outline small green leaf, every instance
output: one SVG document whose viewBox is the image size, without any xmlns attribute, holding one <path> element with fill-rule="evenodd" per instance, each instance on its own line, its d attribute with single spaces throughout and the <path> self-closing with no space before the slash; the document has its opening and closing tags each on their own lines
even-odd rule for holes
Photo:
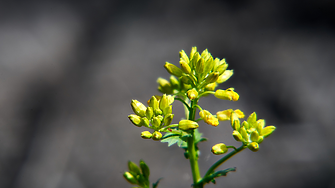
<svg viewBox="0 0 335 188">
<path fill-rule="evenodd" d="M 224 170 L 218 171 L 215 172 L 211 174 L 211 175 L 204 178 L 203 181 L 205 183 L 213 182 L 215 185 L 215 178 L 222 176 L 226 176 L 228 172 L 235 171 L 236 171 L 236 167 L 232 167 L 234 168 L 228 168 Z"/>
<path fill-rule="evenodd" d="M 202 133 L 199 132 L 197 128 L 194 132 L 194 136 L 195 142 L 194 140 L 195 144 L 196 144 L 200 142 L 207 141 L 207 138 L 202 137 Z"/>
<path fill-rule="evenodd" d="M 168 142 L 168 147 L 170 147 L 172 145 L 177 143 L 177 144 L 180 148 L 183 143 L 184 142 L 182 138 L 181 139 L 179 135 L 175 135 L 177 136 L 171 136 L 161 140 L 162 143 L 166 142 L 167 144 Z"/>
<path fill-rule="evenodd" d="M 157 187 L 159 183 L 162 178 L 160 178 L 155 182 L 157 183 L 153 183 L 153 188 L 157 188 Z"/>
</svg>

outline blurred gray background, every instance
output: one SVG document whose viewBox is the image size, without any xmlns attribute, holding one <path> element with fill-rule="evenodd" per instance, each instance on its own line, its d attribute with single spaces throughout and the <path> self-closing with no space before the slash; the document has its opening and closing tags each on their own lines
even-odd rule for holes
<svg viewBox="0 0 335 188">
<path fill-rule="evenodd" d="M 288 187 L 301 188 L 312 187 L 335 188 L 335 149 L 334 145 L 335 79 L 334 73 L 335 45 L 335 2 L 330 0 L 308 1 L 277 0 L 269 1 L 232 0 L 223 1 L 215 0 L 156 1 L 152 0 L 132 1 L 113 0 L 81 1 L 76 0 L 64 1 L 0 1 L 0 188 L 98 188 L 131 187 L 121 176 L 127 169 L 127 161 L 144 159 L 151 168 L 151 182 L 163 176 L 159 188 L 189 188 L 192 182 L 189 163 L 183 156 L 183 150 L 175 146 L 167 148 L 167 144 L 140 138 L 140 132 L 146 129 L 133 126 L 126 117 L 131 113 L 130 100 L 135 99 L 145 103 L 152 95 L 158 94 L 156 80 L 160 76 L 168 79 L 169 75 L 163 67 L 166 60 L 178 65 L 178 52 L 183 48 L 188 54 L 192 46 L 197 46 L 200 52 L 207 47 L 214 57 L 225 58 L 231 68 L 236 72 L 231 79 L 218 87 L 222 89 L 233 87 L 240 95 L 239 102 L 221 101 L 211 96 L 201 101 L 200 105 L 214 113 L 229 108 L 239 108 L 247 114 L 256 111 L 259 118 L 265 118 L 268 125 L 277 125 L 277 130 L 260 145 L 260 150 L 255 153 L 245 150 L 219 168 L 237 167 L 237 171 L 217 180 L 217 185 L 212 184 L 205 187 L 248 188 Z M 232 130 L 228 123 L 222 123 L 217 127 L 201 124 L 200 130 L 209 141 L 199 144 L 202 153 L 199 161 L 202 174 L 220 157 L 210 154 L 210 147 L 219 142 L 240 146 L 231 136 Z M 173 111 L 177 114 L 184 113 L 180 102 L 176 101 Z M 177 122 L 181 115 L 176 115 L 173 121 Z"/>
</svg>

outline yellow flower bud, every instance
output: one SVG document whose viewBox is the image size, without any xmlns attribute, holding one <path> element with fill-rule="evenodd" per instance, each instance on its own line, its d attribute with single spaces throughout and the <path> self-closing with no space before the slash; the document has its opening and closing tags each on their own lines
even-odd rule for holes
<svg viewBox="0 0 335 188">
<path fill-rule="evenodd" d="M 164 126 L 166 126 L 170 125 L 173 119 L 174 115 L 175 114 L 169 114 L 164 117 L 164 121 L 162 122 L 164 122 Z"/>
<path fill-rule="evenodd" d="M 249 142 L 249 136 L 245 128 L 246 127 L 241 127 L 239 131 L 242 136 L 243 140 L 243 142 Z"/>
<path fill-rule="evenodd" d="M 181 120 L 179 123 L 178 128 L 181 130 L 190 130 L 198 128 L 199 126 L 197 122 L 189 120 Z"/>
<path fill-rule="evenodd" d="M 141 137 L 144 139 L 151 139 L 152 138 L 152 134 L 148 131 L 144 131 L 141 133 Z"/>
<path fill-rule="evenodd" d="M 162 134 L 160 132 L 156 131 L 152 134 L 152 139 L 156 141 L 160 140 L 162 138 Z"/>
<path fill-rule="evenodd" d="M 183 71 L 173 64 L 172 64 L 168 62 L 166 62 L 165 66 L 164 66 L 169 73 L 173 75 L 178 77 L 182 76 L 183 72 Z"/>
<path fill-rule="evenodd" d="M 259 138 L 259 135 L 257 131 L 253 131 L 250 136 L 250 140 L 254 142 L 258 142 Z"/>
<path fill-rule="evenodd" d="M 182 69 L 184 73 L 189 74 L 191 73 L 191 69 L 188 63 L 181 59 L 180 62 L 181 69 Z"/>
<path fill-rule="evenodd" d="M 203 58 L 200 58 L 196 64 L 194 65 L 196 65 L 195 70 L 198 74 L 200 74 L 204 72 L 204 69 L 205 63 Z"/>
<path fill-rule="evenodd" d="M 191 61 L 197 51 L 197 47 L 192 47 L 189 58 L 190 60 Z"/>
<path fill-rule="evenodd" d="M 237 101 L 239 99 L 239 95 L 235 92 L 234 93 L 234 88 L 229 88 L 225 90 L 218 89 L 220 90 L 216 90 L 215 95 L 214 93 L 215 97 L 216 97 L 220 99 L 227 100 Z"/>
<path fill-rule="evenodd" d="M 204 121 L 206 123 L 213 126 L 217 126 L 219 124 L 219 120 L 213 116 L 210 112 L 206 110 L 203 110 L 199 112 L 199 115 Z"/>
<path fill-rule="evenodd" d="M 164 94 L 160 100 L 159 104 L 159 108 L 163 111 L 165 108 L 169 106 L 168 99 L 167 101 L 167 96 Z"/>
<path fill-rule="evenodd" d="M 147 107 L 146 113 L 146 117 L 149 119 L 152 119 L 153 115 L 154 115 L 153 108 L 151 107 Z"/>
<path fill-rule="evenodd" d="M 130 183 L 133 184 L 137 184 L 138 183 L 136 179 L 131 173 L 127 172 L 126 171 L 123 175 L 126 180 Z"/>
<path fill-rule="evenodd" d="M 227 146 L 223 143 L 218 143 L 220 144 L 217 144 L 213 146 L 211 151 L 212 151 L 213 154 L 218 155 L 226 153 L 228 150 Z"/>
<path fill-rule="evenodd" d="M 151 122 L 152 125 L 154 129 L 156 129 L 160 128 L 161 122 L 160 118 L 156 116 L 155 118 L 154 116 Z"/>
<path fill-rule="evenodd" d="M 133 114 L 132 114 L 128 116 L 129 120 L 136 126 L 141 127 L 142 125 L 142 121 L 140 116 Z"/>
<path fill-rule="evenodd" d="M 184 61 L 184 62 L 188 64 L 189 63 L 189 59 L 187 55 L 184 50 L 181 50 L 179 53 L 180 59 Z"/>
<path fill-rule="evenodd" d="M 192 89 L 187 91 L 187 95 L 190 100 L 193 100 L 197 98 L 198 97 L 198 93 L 196 89 L 194 88 Z"/>
<path fill-rule="evenodd" d="M 238 120 L 234 120 L 233 125 L 232 123 L 232 128 L 235 130 L 239 131 L 240 127 L 240 121 Z"/>
<path fill-rule="evenodd" d="M 219 121 L 223 121 L 230 120 L 231 113 L 234 111 L 232 109 L 228 109 L 223 111 L 218 111 L 216 114 Z"/>
<path fill-rule="evenodd" d="M 233 74 L 233 70 L 226 70 L 223 72 L 224 73 L 220 75 L 217 81 L 218 84 L 219 82 L 219 84 L 224 82 L 228 80 Z"/>
<path fill-rule="evenodd" d="M 237 109 L 233 111 L 237 114 L 238 119 L 239 118 L 244 118 L 245 116 L 243 112 L 241 110 Z"/>
<path fill-rule="evenodd" d="M 213 83 L 207 84 L 205 87 L 206 90 L 209 91 L 214 91 L 217 86 L 217 83 L 215 82 Z"/>
<path fill-rule="evenodd" d="M 262 130 L 262 134 L 261 135 L 265 137 L 266 137 L 273 133 L 274 130 L 275 132 L 276 127 L 274 126 L 267 126 Z"/>
<path fill-rule="evenodd" d="M 179 89 L 180 85 L 178 80 L 172 75 L 170 77 L 170 82 L 173 89 Z"/>
<path fill-rule="evenodd" d="M 216 82 L 219 77 L 219 73 L 217 72 L 213 72 L 211 73 L 206 77 L 205 82 L 207 84 L 208 84 Z"/>
<path fill-rule="evenodd" d="M 222 64 L 218 66 L 215 71 L 219 73 L 220 76 L 224 73 L 228 66 L 228 64 Z M 222 77 L 221 78 L 222 80 Z"/>
<path fill-rule="evenodd" d="M 254 142 L 252 142 L 248 144 L 248 147 L 251 151 L 255 152 L 259 150 L 259 146 L 258 143 Z"/>
<path fill-rule="evenodd" d="M 238 131 L 234 130 L 232 134 L 235 140 L 238 141 L 242 142 L 243 141 L 243 137 L 242 136 Z"/>
<path fill-rule="evenodd" d="M 146 107 L 140 102 L 136 100 L 132 100 L 131 104 L 132 110 L 133 108 L 134 113 L 142 117 L 145 117 L 146 115 Z"/>
<path fill-rule="evenodd" d="M 172 92 L 173 90 L 171 85 L 169 81 L 163 78 L 158 78 L 157 81 L 158 85 L 159 83 L 158 90 L 163 93 L 172 94 Z"/>
<path fill-rule="evenodd" d="M 147 127 L 148 127 L 150 123 L 148 119 L 145 117 L 144 116 L 141 120 L 141 125 L 143 125 Z"/>
</svg>

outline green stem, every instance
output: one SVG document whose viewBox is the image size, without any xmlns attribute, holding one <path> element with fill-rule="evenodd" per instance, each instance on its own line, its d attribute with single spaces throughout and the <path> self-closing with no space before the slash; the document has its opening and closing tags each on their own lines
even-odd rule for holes
<svg viewBox="0 0 335 188">
<path fill-rule="evenodd" d="M 191 131 L 192 137 L 191 137 L 188 138 L 188 143 L 187 141 L 188 146 L 189 158 L 192 172 L 194 188 L 202 188 L 202 186 L 197 184 L 201 179 L 200 171 L 199 169 L 198 160 L 195 147 L 194 138 L 194 130 Z M 196 109 L 195 104 L 196 106 L 197 101 L 193 101 L 192 100 L 191 105 L 189 112 L 189 120 L 195 121 L 195 115 Z"/>
<path fill-rule="evenodd" d="M 246 148 L 245 144 L 244 146 L 243 144 L 242 146 L 236 149 L 235 149 L 228 154 L 223 157 L 210 167 L 206 173 L 203 179 L 207 178 L 210 174 L 212 174 L 217 167 L 218 167 L 223 163 L 234 155 Z"/>
</svg>

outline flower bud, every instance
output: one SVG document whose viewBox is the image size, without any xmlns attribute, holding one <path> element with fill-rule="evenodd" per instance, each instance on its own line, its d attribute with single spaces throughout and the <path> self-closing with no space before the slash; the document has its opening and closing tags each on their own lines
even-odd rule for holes
<svg viewBox="0 0 335 188">
<path fill-rule="evenodd" d="M 250 140 L 254 142 L 258 142 L 259 138 L 259 135 L 257 131 L 253 131 L 250 136 Z"/>
<path fill-rule="evenodd" d="M 226 64 L 222 64 L 217 67 L 215 71 L 219 73 L 219 75 L 222 75 L 226 70 L 228 66 L 228 64 L 224 63 Z"/>
<path fill-rule="evenodd" d="M 173 119 L 174 115 L 175 114 L 169 114 L 164 117 L 164 121 L 162 122 L 164 122 L 164 126 L 166 126 L 170 125 Z"/>
<path fill-rule="evenodd" d="M 230 120 L 231 113 L 234 111 L 232 109 L 228 109 L 223 111 L 218 111 L 216 114 L 219 121 L 223 121 Z"/>
<path fill-rule="evenodd" d="M 211 151 L 212 151 L 213 154 L 218 155 L 226 153 L 228 150 L 227 146 L 223 143 L 218 143 L 220 144 L 217 144 L 213 146 Z"/>
<path fill-rule="evenodd" d="M 152 119 L 153 115 L 154 115 L 153 108 L 149 106 L 149 108 L 148 106 L 146 112 L 146 116 L 148 119 Z"/>
<path fill-rule="evenodd" d="M 161 114 L 165 115 L 173 113 L 172 112 L 172 105 L 169 106 L 162 110 L 163 113 Z"/>
<path fill-rule="evenodd" d="M 245 128 L 246 127 L 242 127 L 242 129 L 241 127 L 239 131 L 242 136 L 242 137 L 244 141 L 244 142 L 248 142 L 249 140 L 249 136 Z"/>
<path fill-rule="evenodd" d="M 147 127 L 149 126 L 150 122 L 149 122 L 148 118 L 144 117 L 141 119 L 141 125 L 143 125 Z"/>
<path fill-rule="evenodd" d="M 189 59 L 187 55 L 184 50 L 182 50 L 179 52 L 179 56 L 181 60 L 186 61 L 184 62 L 188 64 L 189 63 Z"/>
<path fill-rule="evenodd" d="M 198 128 L 199 126 L 197 122 L 189 120 L 182 120 L 180 121 L 178 126 L 180 130 L 190 130 Z"/>
<path fill-rule="evenodd" d="M 220 75 L 217 81 L 218 84 L 219 82 L 219 84 L 224 82 L 228 80 L 233 74 L 233 70 L 226 70 L 223 72 L 224 73 Z"/>
<path fill-rule="evenodd" d="M 239 131 L 240 127 L 240 121 L 238 120 L 234 120 L 233 125 L 232 123 L 232 128 L 235 130 Z"/>
<path fill-rule="evenodd" d="M 213 72 L 211 73 L 206 77 L 205 82 L 207 84 L 208 84 L 216 82 L 219 77 L 219 73 L 217 72 Z"/>
<path fill-rule="evenodd" d="M 234 112 L 237 116 L 239 118 L 244 118 L 245 116 L 243 112 L 241 110 L 237 109 L 235 110 L 234 111 Z"/>
<path fill-rule="evenodd" d="M 216 90 L 215 95 L 214 93 L 215 97 L 216 97 L 220 99 L 227 100 L 237 101 L 239 99 L 239 95 L 235 92 L 234 93 L 234 88 L 229 88 L 225 90 L 218 89 L 220 90 Z"/>
<path fill-rule="evenodd" d="M 157 81 L 158 85 L 159 83 L 158 90 L 163 93 L 172 94 L 172 87 L 169 81 L 163 78 L 158 78 Z"/>
<path fill-rule="evenodd" d="M 191 73 L 191 69 L 188 63 L 181 59 L 180 61 L 180 65 L 183 72 L 187 74 L 190 74 Z"/>
<path fill-rule="evenodd" d="M 179 89 L 180 87 L 179 81 L 172 75 L 170 77 L 170 82 L 173 90 L 174 89 Z"/>
<path fill-rule="evenodd" d="M 160 118 L 156 116 L 155 118 L 154 116 L 151 122 L 152 125 L 154 129 L 156 129 L 160 128 L 161 122 Z"/>
<path fill-rule="evenodd" d="M 238 131 L 234 130 L 232 134 L 235 140 L 238 141 L 242 142 L 243 140 L 242 136 Z"/>
<path fill-rule="evenodd" d="M 172 64 L 168 62 L 166 62 L 165 66 L 164 66 L 169 73 L 173 75 L 178 77 L 182 76 L 183 72 L 183 71 L 173 64 Z"/>
<path fill-rule="evenodd" d="M 142 121 L 140 116 L 133 114 L 132 114 L 128 116 L 129 120 L 136 126 L 140 127 L 143 125 L 141 123 Z"/>
<path fill-rule="evenodd" d="M 273 131 L 277 128 L 274 126 L 268 126 L 263 129 L 262 130 L 262 136 L 266 137 L 273 133 Z"/>
<path fill-rule="evenodd" d="M 199 112 L 199 115 L 204 121 L 206 123 L 213 126 L 217 126 L 219 123 L 218 119 L 213 116 L 210 112 L 206 110 L 203 110 Z"/>
<path fill-rule="evenodd" d="M 195 88 L 192 89 L 187 91 L 187 95 L 190 100 L 193 100 L 197 98 L 198 97 L 198 93 Z"/>
<path fill-rule="evenodd" d="M 197 65 L 197 63 L 201 57 L 199 53 L 200 52 L 195 52 L 193 57 L 190 63 L 191 66 L 192 64 L 191 69 L 195 69 Z"/>
<path fill-rule="evenodd" d="M 247 121 L 249 124 L 250 125 L 254 124 L 254 122 L 255 124 L 257 119 L 257 115 L 254 111 L 248 118 Z"/>
<path fill-rule="evenodd" d="M 214 91 L 217 86 L 217 83 L 215 82 L 213 83 L 207 84 L 205 87 L 206 90 L 209 91 Z"/>
<path fill-rule="evenodd" d="M 135 114 L 139 115 L 137 116 L 145 117 L 146 115 L 146 107 L 140 102 L 136 100 L 132 100 L 131 105 L 132 108 Z"/>
<path fill-rule="evenodd" d="M 164 94 L 160 100 L 159 104 L 159 108 L 163 111 L 165 108 L 169 106 L 168 100 L 166 94 Z"/>
<path fill-rule="evenodd" d="M 133 184 L 137 184 L 138 183 L 136 179 L 131 173 L 127 172 L 126 171 L 123 175 L 126 180 L 130 183 Z"/>
<path fill-rule="evenodd" d="M 133 162 L 132 161 L 128 161 L 128 165 L 129 171 L 132 175 L 137 175 L 141 174 L 139 167 Z"/>
<path fill-rule="evenodd" d="M 152 139 L 156 141 L 160 140 L 162 138 L 162 134 L 160 132 L 156 131 L 152 134 Z"/>
<path fill-rule="evenodd" d="M 205 63 L 203 58 L 200 58 L 196 64 L 195 71 L 199 74 L 203 73 L 204 71 L 204 69 Z"/>
<path fill-rule="evenodd" d="M 197 51 L 197 47 L 192 47 L 189 58 L 190 60 L 191 61 Z"/>
<path fill-rule="evenodd" d="M 259 150 L 259 146 L 258 143 L 254 142 L 252 142 L 248 144 L 248 147 L 251 151 L 255 152 Z"/>
<path fill-rule="evenodd" d="M 151 139 L 152 138 L 152 134 L 148 131 L 144 131 L 141 133 L 141 137 L 144 139 Z"/>
</svg>

